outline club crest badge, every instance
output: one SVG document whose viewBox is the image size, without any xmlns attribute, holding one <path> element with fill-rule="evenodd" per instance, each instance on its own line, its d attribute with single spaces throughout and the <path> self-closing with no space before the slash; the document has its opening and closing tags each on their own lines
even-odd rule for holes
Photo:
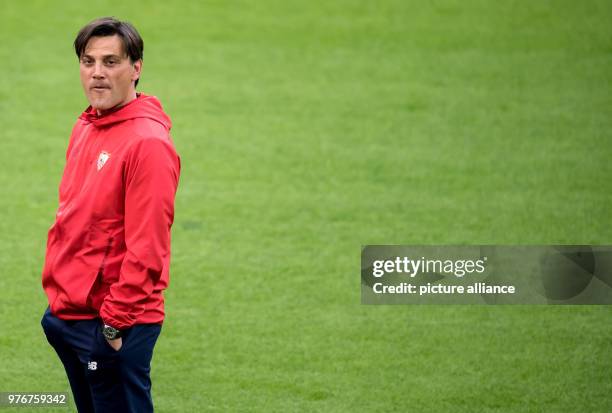
<svg viewBox="0 0 612 413">
<path fill-rule="evenodd" d="M 100 153 L 97 162 L 97 170 L 100 171 L 102 167 L 103 167 L 110 157 L 110 155 L 108 152 L 104 151 Z"/>
</svg>

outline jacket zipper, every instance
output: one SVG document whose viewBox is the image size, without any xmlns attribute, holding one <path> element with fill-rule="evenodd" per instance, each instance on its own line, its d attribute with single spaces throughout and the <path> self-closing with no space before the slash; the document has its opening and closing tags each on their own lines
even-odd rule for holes
<svg viewBox="0 0 612 413">
<path fill-rule="evenodd" d="M 109 238 L 104 254 L 102 261 L 100 265 L 98 273 L 99 277 L 102 277 L 105 265 L 106 260 L 108 256 L 109 255 L 113 240 L 113 237 L 109 237 Z"/>
<path fill-rule="evenodd" d="M 106 259 L 109 255 L 113 240 L 113 236 L 108 239 L 103 258 L 97 273 L 96 278 L 91 286 L 86 299 L 86 305 L 91 306 L 90 300 L 92 291 L 97 290 L 99 285 L 103 283 L 103 275 L 105 264 Z"/>
</svg>

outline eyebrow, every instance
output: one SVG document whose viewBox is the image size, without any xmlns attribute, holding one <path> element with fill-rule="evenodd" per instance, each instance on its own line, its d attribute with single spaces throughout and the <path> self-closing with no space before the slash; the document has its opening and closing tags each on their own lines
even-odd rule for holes
<svg viewBox="0 0 612 413">
<path fill-rule="evenodd" d="M 123 57 L 114 54 L 111 54 L 107 55 L 103 55 L 102 58 L 103 59 L 113 58 L 122 59 Z M 96 59 L 92 56 L 87 54 L 83 54 L 81 57 L 81 59 L 87 58 L 94 59 L 94 60 Z"/>
</svg>

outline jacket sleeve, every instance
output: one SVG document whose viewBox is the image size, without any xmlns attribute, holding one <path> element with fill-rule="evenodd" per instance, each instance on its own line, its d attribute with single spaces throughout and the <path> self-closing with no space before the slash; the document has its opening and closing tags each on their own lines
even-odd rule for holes
<svg viewBox="0 0 612 413">
<path fill-rule="evenodd" d="M 100 316 L 106 324 L 121 329 L 130 327 L 145 309 L 144 303 L 153 291 L 163 272 L 169 271 L 164 266 L 169 264 L 170 246 L 170 231 L 174 216 L 174 199 L 178 184 L 180 172 L 180 160 L 169 140 L 165 141 L 158 138 L 146 138 L 134 144 L 127 156 L 124 168 L 124 188 L 125 192 L 124 215 L 124 222 L 126 253 L 122 263 L 118 281 L 112 285 L 100 309 Z"/>
</svg>

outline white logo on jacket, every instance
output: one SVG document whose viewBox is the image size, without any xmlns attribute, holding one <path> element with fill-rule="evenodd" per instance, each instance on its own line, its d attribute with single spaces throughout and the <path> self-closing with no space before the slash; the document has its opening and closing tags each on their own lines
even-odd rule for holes
<svg viewBox="0 0 612 413">
<path fill-rule="evenodd" d="M 95 361 L 89 361 L 88 364 L 88 370 L 97 370 L 97 362 Z"/>
<path fill-rule="evenodd" d="M 108 152 L 104 151 L 100 153 L 97 162 L 97 170 L 99 171 L 105 164 L 110 157 L 110 155 Z"/>
</svg>

